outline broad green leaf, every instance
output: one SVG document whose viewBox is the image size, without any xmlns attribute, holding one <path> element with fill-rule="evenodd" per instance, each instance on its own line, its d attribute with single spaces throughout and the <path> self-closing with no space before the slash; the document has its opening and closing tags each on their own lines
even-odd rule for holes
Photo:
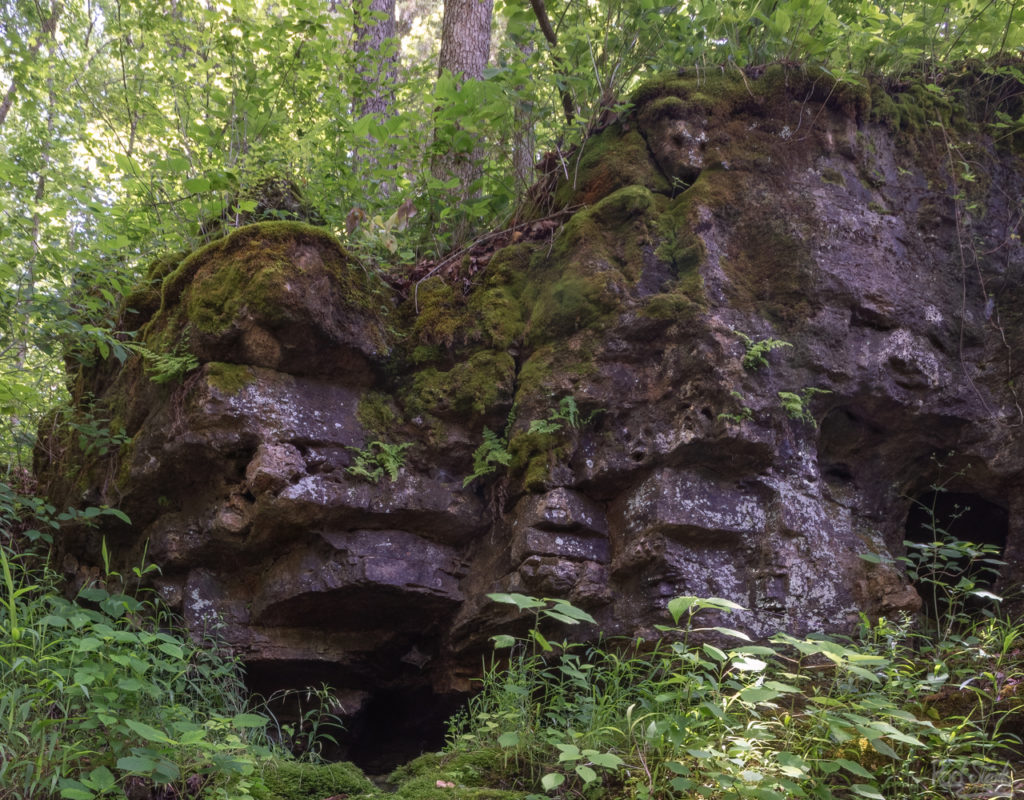
<svg viewBox="0 0 1024 800">
<path fill-rule="evenodd" d="M 750 636 L 743 632 L 729 628 L 716 626 L 711 628 L 711 630 L 736 638 L 746 641 L 751 641 Z"/>
<path fill-rule="evenodd" d="M 124 722 L 130 729 L 148 741 L 166 744 L 173 744 L 174 740 L 168 737 L 165 733 L 146 723 L 130 719 L 125 719 Z"/>
<path fill-rule="evenodd" d="M 766 662 L 751 656 L 743 655 L 733 660 L 731 666 L 740 671 L 753 672 L 759 672 L 764 670 L 767 666 Z"/>
<path fill-rule="evenodd" d="M 210 180 L 204 177 L 186 179 L 183 184 L 187 192 L 194 194 L 204 193 L 210 190 L 211 186 Z"/>
<path fill-rule="evenodd" d="M 542 634 L 536 629 L 531 629 L 529 633 L 536 643 L 541 647 L 544 652 L 552 652 L 554 648 Z"/>
<path fill-rule="evenodd" d="M 61 782 L 60 796 L 68 800 L 93 800 L 96 793 L 80 782 L 69 779 L 62 779 Z"/>
<path fill-rule="evenodd" d="M 739 692 L 739 696 L 744 702 L 756 703 L 767 702 L 776 699 L 780 693 L 771 689 L 756 687 L 747 687 Z"/>
<path fill-rule="evenodd" d="M 555 611 L 547 610 L 543 612 L 545 617 L 561 622 L 564 624 L 574 625 L 579 624 L 579 620 L 573 618 Z"/>
<path fill-rule="evenodd" d="M 610 769 L 615 769 L 621 766 L 624 762 L 620 757 L 612 753 L 594 753 L 589 756 L 591 762 L 596 765 Z"/>
<path fill-rule="evenodd" d="M 116 784 L 116 778 L 106 766 L 100 766 L 90 772 L 88 778 L 88 785 L 100 793 L 106 792 L 114 788 Z"/>
<path fill-rule="evenodd" d="M 498 744 L 502 747 L 513 747 L 518 745 L 520 741 L 520 738 L 517 732 L 508 731 L 501 734 L 498 738 Z"/>
<path fill-rule="evenodd" d="M 579 777 L 583 780 L 585 784 L 589 784 L 597 780 L 597 773 L 590 767 L 586 765 L 576 765 L 575 771 Z"/>
<path fill-rule="evenodd" d="M 868 780 L 875 780 L 874 774 L 860 764 L 856 762 L 841 758 L 837 758 L 832 760 L 842 768 L 858 777 L 864 778 Z"/>
<path fill-rule="evenodd" d="M 849 788 L 856 794 L 869 800 L 886 800 L 885 796 L 880 793 L 876 787 L 862 784 L 854 784 Z"/>
<path fill-rule="evenodd" d="M 168 171 L 179 172 L 187 171 L 191 165 L 187 159 L 179 156 L 166 159 L 162 161 L 158 162 L 157 166 Z"/>
<path fill-rule="evenodd" d="M 570 618 L 574 621 L 581 621 L 596 624 L 596 620 L 589 613 L 570 604 L 558 601 L 548 613 L 558 613 Z"/>
<path fill-rule="evenodd" d="M 250 729 L 258 729 L 265 728 L 268 724 L 269 720 L 261 715 L 249 713 L 239 713 L 231 718 L 232 727 Z"/>
<path fill-rule="evenodd" d="M 494 602 L 514 605 L 521 610 L 532 608 L 538 608 L 546 606 L 546 602 L 538 598 L 526 596 L 518 593 L 490 593 L 486 596 Z"/>
<path fill-rule="evenodd" d="M 550 792 L 559 787 L 565 782 L 565 775 L 560 773 L 547 773 L 541 779 L 541 783 L 542 787 L 545 791 Z"/>
<path fill-rule="evenodd" d="M 117 768 L 125 772 L 147 775 L 151 773 L 156 766 L 156 760 L 146 756 L 126 756 L 118 759 L 117 764 Z"/>
<path fill-rule="evenodd" d="M 125 523 L 130 525 L 131 521 L 127 514 L 120 510 L 115 508 L 103 507 L 101 510 L 104 515 L 112 516 Z"/>
</svg>

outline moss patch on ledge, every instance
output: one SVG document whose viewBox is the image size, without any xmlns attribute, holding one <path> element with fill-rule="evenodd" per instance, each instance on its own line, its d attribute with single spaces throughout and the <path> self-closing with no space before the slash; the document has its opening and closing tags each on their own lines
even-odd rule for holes
<svg viewBox="0 0 1024 800">
<path fill-rule="evenodd" d="M 668 200 L 641 186 L 628 186 L 613 193 L 592 207 L 574 215 L 559 233 L 549 258 L 534 265 L 521 299 L 529 311 L 524 337 L 529 346 L 536 347 L 553 340 L 562 339 L 582 329 L 607 326 L 615 309 L 620 309 L 644 271 L 645 250 L 653 247 L 651 228 L 654 217 Z"/>
<path fill-rule="evenodd" d="M 589 205 L 627 186 L 642 186 L 653 192 L 668 194 L 671 190 L 671 185 L 652 159 L 645 140 L 635 128 L 625 129 L 621 123 L 616 123 L 587 140 L 569 159 L 554 194 L 555 208 L 562 208 L 577 204 Z"/>
<path fill-rule="evenodd" d="M 432 367 L 421 370 L 413 376 L 410 386 L 402 393 L 401 400 L 408 416 L 427 414 L 437 417 L 482 418 L 496 407 L 506 407 L 511 405 L 516 367 L 513 358 L 506 352 L 485 350 L 477 352 L 448 371 L 442 371 Z"/>
<path fill-rule="evenodd" d="M 206 366 L 206 379 L 209 384 L 223 394 L 229 396 L 235 395 L 248 385 L 256 381 L 256 376 L 250 367 L 246 365 L 217 362 L 209 362 Z"/>
<path fill-rule="evenodd" d="M 374 346 L 385 347 L 382 319 L 390 307 L 390 289 L 357 264 L 333 237 L 321 229 L 304 223 L 275 221 L 246 225 L 190 254 L 162 278 L 160 309 L 142 331 L 141 337 L 153 350 L 170 352 L 188 329 L 207 336 L 221 336 L 238 327 L 244 316 L 269 329 L 284 325 L 316 326 L 331 325 L 339 305 L 371 322 L 378 340 Z M 151 271 L 155 279 L 172 265 L 170 260 Z"/>
</svg>

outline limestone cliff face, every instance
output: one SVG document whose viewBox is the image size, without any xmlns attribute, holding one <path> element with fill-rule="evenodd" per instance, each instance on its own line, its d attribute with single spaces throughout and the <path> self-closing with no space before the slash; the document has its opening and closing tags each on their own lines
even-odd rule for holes
<svg viewBox="0 0 1024 800">
<path fill-rule="evenodd" d="M 472 275 L 426 278 L 400 298 L 319 229 L 285 222 L 248 226 L 196 253 L 155 264 L 150 284 L 128 299 L 126 319 L 153 348 L 194 354 L 201 365 L 178 382 L 153 383 L 142 363 L 104 364 L 76 377 L 76 398 L 91 396 L 132 436 L 117 452 L 82 454 L 60 425 L 43 437 L 37 468 L 55 501 L 102 501 L 126 510 L 134 523 L 66 532 L 65 570 L 79 581 L 92 573 L 104 535 L 118 565 L 136 565 L 144 552 L 162 568 L 157 587 L 197 633 L 216 626 L 263 686 L 329 681 L 351 714 L 388 690 L 465 691 L 493 632 L 508 629 L 509 613 L 485 597 L 498 590 L 569 599 L 594 614 L 606 633 L 650 637 L 670 598 L 683 594 L 726 597 L 749 609 L 729 621 L 756 634 L 848 628 L 859 616 L 914 610 L 920 599 L 887 558 L 901 553 L 911 501 L 939 481 L 991 514 L 962 517 L 959 536 L 1005 544 L 1004 585 L 1020 580 L 1024 543 L 1024 417 L 1014 388 L 1024 362 L 1024 250 L 1018 237 L 1024 180 L 1020 159 L 996 148 L 962 110 L 916 94 L 846 88 L 777 69 L 759 77 L 668 78 L 639 90 L 632 111 L 591 138 L 549 181 L 544 199 L 569 212 L 527 227 Z M 376 485 L 352 472 L 358 449 L 385 458 L 384 446 L 407 446 L 394 481 L 385 470 Z M 494 470 L 463 485 L 486 434 L 495 445 L 475 463 Z"/>
</svg>

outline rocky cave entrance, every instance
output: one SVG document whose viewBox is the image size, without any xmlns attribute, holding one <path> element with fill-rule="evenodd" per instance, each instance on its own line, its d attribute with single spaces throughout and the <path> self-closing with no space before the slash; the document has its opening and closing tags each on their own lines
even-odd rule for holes
<svg viewBox="0 0 1024 800">
<path fill-rule="evenodd" d="M 323 665 L 256 662 L 247 665 L 246 682 L 253 695 L 269 698 L 268 707 L 279 727 L 280 743 L 299 755 L 307 746 L 310 733 L 315 729 L 329 737 L 321 740 L 321 756 L 329 761 L 351 761 L 369 776 L 382 778 L 401 765 L 424 753 L 443 749 L 448 731 L 448 720 L 466 704 L 466 694 L 437 694 L 427 686 L 367 687 L 363 689 L 339 689 L 333 685 Z M 305 687 L 332 687 L 333 691 L 311 689 Z"/>
<path fill-rule="evenodd" d="M 948 538 L 980 545 L 991 545 L 998 549 L 997 558 L 1001 558 L 1006 548 L 1009 526 L 1008 509 L 975 493 L 929 489 L 913 498 L 905 523 L 905 539 L 909 542 L 927 544 Z M 972 578 L 980 588 L 991 588 L 1000 576 L 996 567 L 982 563 L 969 564 L 961 558 L 946 574 L 943 580 L 953 582 L 961 576 Z M 932 593 L 915 584 L 927 604 Z"/>
</svg>

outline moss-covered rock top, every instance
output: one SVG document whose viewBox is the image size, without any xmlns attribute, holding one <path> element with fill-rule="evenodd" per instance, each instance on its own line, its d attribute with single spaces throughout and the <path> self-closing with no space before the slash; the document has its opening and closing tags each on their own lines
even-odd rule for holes
<svg viewBox="0 0 1024 800">
<path fill-rule="evenodd" d="M 157 263 L 149 279 L 160 282 L 160 307 L 140 331 L 140 338 L 156 352 L 190 351 L 201 361 L 222 361 L 274 368 L 298 374 L 323 372 L 342 367 L 368 372 L 370 364 L 383 358 L 391 347 L 385 322 L 392 306 L 391 291 L 350 256 L 333 237 L 320 228 L 297 222 L 264 222 L 242 227 L 185 257 L 178 264 Z M 310 353 L 318 347 L 332 355 Z"/>
</svg>

